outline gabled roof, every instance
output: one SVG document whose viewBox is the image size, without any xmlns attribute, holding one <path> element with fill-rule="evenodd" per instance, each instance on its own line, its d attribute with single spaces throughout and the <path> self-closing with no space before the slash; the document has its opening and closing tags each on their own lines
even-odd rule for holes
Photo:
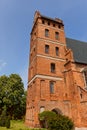
<svg viewBox="0 0 87 130">
<path fill-rule="evenodd" d="M 68 48 L 72 50 L 75 62 L 86 64 L 87 64 L 87 42 L 80 41 L 68 38 L 66 38 L 66 42 L 67 48 Z"/>
</svg>

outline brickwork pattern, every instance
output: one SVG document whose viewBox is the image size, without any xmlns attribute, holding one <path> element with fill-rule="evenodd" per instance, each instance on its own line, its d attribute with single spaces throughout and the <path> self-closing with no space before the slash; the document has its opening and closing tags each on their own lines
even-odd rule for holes
<svg viewBox="0 0 87 130">
<path fill-rule="evenodd" d="M 78 64 L 75 63 L 73 58 L 73 54 L 71 50 L 67 49 L 66 44 L 65 36 L 64 27 L 62 20 L 57 19 L 55 20 L 45 17 L 44 17 L 38 12 L 36 12 L 34 17 L 34 21 L 31 33 L 30 46 L 30 53 L 28 73 L 28 83 L 27 92 L 26 113 L 26 117 L 25 122 L 28 126 L 33 127 L 40 127 L 39 121 L 38 118 L 38 114 L 43 110 L 51 110 L 49 111 L 55 110 L 58 112 L 60 111 L 61 113 L 70 117 L 74 122 L 76 127 L 83 127 L 87 127 L 87 92 L 84 88 L 84 79 L 82 75 L 82 68 L 86 67 L 86 65 Z M 50 82 L 54 82 L 54 86 L 53 93 L 51 93 L 50 88 Z M 45 37 L 45 29 L 49 29 L 49 37 Z M 49 53 L 45 53 L 45 45 L 49 45 Z M 51 70 L 51 64 L 52 62 L 55 66 L 55 70 L 53 73 Z M 58 39 L 59 40 L 55 39 L 55 32 L 58 32 L 59 36 Z M 55 48 L 58 47 L 58 55 L 56 55 L 56 52 Z"/>
</svg>

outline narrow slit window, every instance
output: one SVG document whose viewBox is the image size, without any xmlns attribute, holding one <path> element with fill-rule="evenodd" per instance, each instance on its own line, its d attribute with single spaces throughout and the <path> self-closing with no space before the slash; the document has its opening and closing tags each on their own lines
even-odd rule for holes
<svg viewBox="0 0 87 130">
<path fill-rule="evenodd" d="M 55 32 L 55 39 L 58 40 L 59 38 L 59 33 L 57 32 Z"/>
<path fill-rule="evenodd" d="M 54 73 L 55 73 L 55 64 L 53 63 L 51 63 L 51 72 Z"/>
<path fill-rule="evenodd" d="M 86 90 L 87 88 L 87 71 L 82 72 L 84 73 L 85 84 Z"/>
<path fill-rule="evenodd" d="M 46 21 L 42 20 L 42 24 L 45 24 L 45 22 Z"/>
<path fill-rule="evenodd" d="M 57 47 L 55 47 L 55 52 L 57 57 L 59 54 L 59 48 Z"/>
<path fill-rule="evenodd" d="M 49 30 L 47 29 L 45 29 L 45 37 L 49 37 Z"/>
<path fill-rule="evenodd" d="M 53 24 L 53 27 L 55 27 L 55 24 Z"/>
<path fill-rule="evenodd" d="M 51 94 L 54 93 L 54 82 L 52 80 L 50 83 L 50 92 Z"/>
<path fill-rule="evenodd" d="M 50 22 L 48 22 L 49 27 L 50 26 Z"/>
<path fill-rule="evenodd" d="M 61 27 L 61 25 L 58 25 L 59 30 Z"/>
<path fill-rule="evenodd" d="M 48 55 L 49 51 L 49 45 L 45 45 L 45 53 L 47 53 Z"/>
</svg>

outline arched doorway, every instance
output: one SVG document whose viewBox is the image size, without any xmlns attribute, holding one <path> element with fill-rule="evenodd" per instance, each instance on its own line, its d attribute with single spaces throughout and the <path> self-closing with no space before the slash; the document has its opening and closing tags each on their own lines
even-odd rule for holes
<svg viewBox="0 0 87 130">
<path fill-rule="evenodd" d="M 52 109 L 52 111 L 59 115 L 62 115 L 63 114 L 61 110 L 57 108 L 53 108 L 55 109 Z"/>
</svg>

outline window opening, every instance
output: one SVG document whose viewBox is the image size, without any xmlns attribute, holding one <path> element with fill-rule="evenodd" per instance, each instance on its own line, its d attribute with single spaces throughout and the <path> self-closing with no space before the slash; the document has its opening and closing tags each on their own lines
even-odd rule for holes
<svg viewBox="0 0 87 130">
<path fill-rule="evenodd" d="M 55 27 L 55 24 L 53 24 L 53 27 Z"/>
<path fill-rule="evenodd" d="M 49 51 L 49 45 L 45 45 L 45 53 L 47 53 L 48 55 Z"/>
<path fill-rule="evenodd" d="M 54 93 L 54 82 L 52 80 L 50 83 L 50 93 Z"/>
<path fill-rule="evenodd" d="M 47 29 L 45 29 L 45 37 L 49 37 L 49 30 Z"/>
<path fill-rule="evenodd" d="M 84 73 L 85 85 L 87 90 L 87 70 L 86 70 L 82 73 Z"/>
<path fill-rule="evenodd" d="M 40 109 L 40 113 L 44 111 L 45 111 L 45 107 L 43 106 L 41 106 Z"/>
<path fill-rule="evenodd" d="M 59 48 L 57 47 L 55 48 L 56 56 L 60 55 L 59 54 Z"/>
<path fill-rule="evenodd" d="M 61 25 L 58 25 L 58 28 L 61 28 Z"/>
<path fill-rule="evenodd" d="M 45 22 L 46 21 L 42 20 L 42 24 L 45 24 Z"/>
<path fill-rule="evenodd" d="M 50 25 L 50 22 L 48 22 L 48 25 Z"/>
<path fill-rule="evenodd" d="M 35 49 L 34 47 L 34 51 L 35 53 Z"/>
<path fill-rule="evenodd" d="M 55 39 L 58 40 L 59 38 L 59 33 L 57 32 L 55 32 Z"/>
<path fill-rule="evenodd" d="M 80 93 L 80 96 L 82 100 L 82 93 Z"/>
<path fill-rule="evenodd" d="M 55 64 L 53 63 L 51 63 L 51 72 L 54 73 L 55 71 Z"/>
</svg>

